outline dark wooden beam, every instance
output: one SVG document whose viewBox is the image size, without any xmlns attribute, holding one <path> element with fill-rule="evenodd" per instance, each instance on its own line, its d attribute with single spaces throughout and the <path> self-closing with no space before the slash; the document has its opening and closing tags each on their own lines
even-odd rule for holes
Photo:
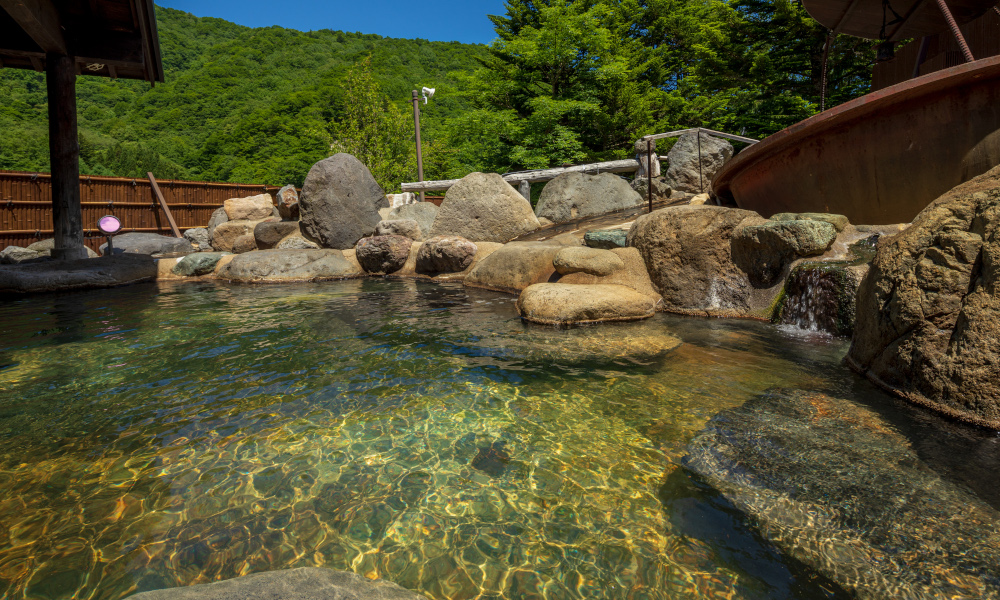
<svg viewBox="0 0 1000 600">
<path fill-rule="evenodd" d="M 73 58 L 58 54 L 48 54 L 46 60 L 46 81 L 48 97 L 49 139 L 51 174 L 54 241 L 53 258 L 67 260 L 88 258 L 84 245 L 79 176 L 79 149 L 75 85 L 76 81 L 76 63 Z"/>
<path fill-rule="evenodd" d="M 58 13 L 51 0 L 0 0 L 0 7 L 4 8 L 7 12 L 44 52 L 67 55 L 67 45 L 61 29 Z"/>
</svg>

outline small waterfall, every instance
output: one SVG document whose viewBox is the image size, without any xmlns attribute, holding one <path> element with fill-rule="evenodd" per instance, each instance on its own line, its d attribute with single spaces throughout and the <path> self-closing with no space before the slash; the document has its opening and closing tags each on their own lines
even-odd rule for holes
<svg viewBox="0 0 1000 600">
<path fill-rule="evenodd" d="M 855 300 L 860 274 L 851 269 L 857 268 L 839 264 L 828 264 L 815 263 L 800 265 L 792 270 L 786 283 L 784 302 L 777 320 L 780 324 L 792 326 L 807 331 L 818 332 L 841 336 L 849 336 L 853 329 Z"/>
</svg>

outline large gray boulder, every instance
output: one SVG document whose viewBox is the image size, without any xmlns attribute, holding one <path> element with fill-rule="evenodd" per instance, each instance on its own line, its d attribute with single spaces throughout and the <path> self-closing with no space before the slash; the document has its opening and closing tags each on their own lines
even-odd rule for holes
<svg viewBox="0 0 1000 600">
<path fill-rule="evenodd" d="M 768 303 L 769 298 L 758 298 L 745 272 L 734 263 L 731 246 L 733 234 L 741 227 L 766 222 L 756 212 L 712 206 L 694 206 L 684 205 L 665 208 L 639 217 L 632 226 L 628 235 L 628 245 L 639 249 L 653 284 L 662 296 L 666 310 L 688 314 L 708 314 L 720 316 L 745 316 L 761 304 Z"/>
<path fill-rule="evenodd" d="M 414 203 L 401 205 L 390 210 L 386 218 L 388 220 L 412 219 L 417 222 L 423 235 L 431 231 L 436 217 L 438 213 L 438 207 L 434 204 L 430 202 L 418 202 Z"/>
<path fill-rule="evenodd" d="M 496 173 L 482 173 L 476 172 L 468 175 L 448 190 L 430 232 L 431 237 L 446 235 L 461 236 L 474 242 L 481 241 L 505 243 L 519 236 L 538 229 L 540 225 L 528 201 Z"/>
<path fill-rule="evenodd" d="M 320 249 L 322 250 L 257 250 L 238 255 L 231 261 L 220 269 L 217 275 L 218 279 L 250 283 L 332 280 L 360 277 L 365 274 L 357 264 L 347 260 L 340 250 Z"/>
<path fill-rule="evenodd" d="M 609 173 L 594 175 L 583 173 L 565 173 L 548 182 L 542 190 L 535 212 L 537 217 L 545 218 L 554 223 L 562 223 L 573 219 L 604 214 L 636 207 L 642 205 L 645 200 L 622 177 Z"/>
<path fill-rule="evenodd" d="M 118 235 L 113 238 L 113 245 L 116 251 L 120 250 L 127 253 L 151 255 L 194 251 L 192 244 L 187 239 L 161 235 L 153 233 L 135 232 Z M 100 245 L 101 254 L 106 252 L 107 243 Z"/>
<path fill-rule="evenodd" d="M 747 226 L 734 233 L 732 240 L 732 254 L 734 262 L 749 276 L 751 283 L 757 286 L 770 287 L 785 275 L 788 267 L 796 258 L 820 255 L 826 252 L 833 244 L 837 237 L 837 229 L 832 223 L 816 220 L 798 220 L 776 221 L 770 220 L 760 224 Z"/>
<path fill-rule="evenodd" d="M 855 332 L 847 360 L 848 364 L 880 385 L 909 400 L 949 416 L 996 430 L 1000 427 L 1000 292 L 1000 166 L 944 194 L 920 213 L 909 228 L 878 243 L 876 255 L 858 291 Z"/>
<path fill-rule="evenodd" d="M 370 580 L 353 573 L 318 567 L 305 567 L 294 569 L 257 573 L 219 582 L 144 592 L 130 596 L 130 600 L 427 600 L 424 596 L 414 593 L 386 580 Z"/>
<path fill-rule="evenodd" d="M 710 192 L 711 182 L 715 175 L 734 154 L 734 149 L 728 141 L 704 133 L 700 133 L 700 156 L 699 152 L 699 136 L 692 132 L 682 135 L 668 153 L 669 166 L 664 176 L 664 183 L 673 190 L 695 194 Z"/>
<path fill-rule="evenodd" d="M 300 218 L 304 233 L 324 247 L 340 249 L 351 249 L 363 237 L 371 235 L 381 218 L 379 209 L 388 207 L 386 196 L 366 166 L 353 156 L 345 153 L 340 153 L 316 163 L 309 172 L 305 180 L 299 200 Z"/>
<path fill-rule="evenodd" d="M 113 287 L 127 284 L 154 280 L 157 275 L 157 264 L 150 256 L 135 254 L 123 254 L 99 259 L 83 259 L 68 261 L 51 261 L 5 266 L 0 271 L 0 293 L 30 293 Z"/>
</svg>

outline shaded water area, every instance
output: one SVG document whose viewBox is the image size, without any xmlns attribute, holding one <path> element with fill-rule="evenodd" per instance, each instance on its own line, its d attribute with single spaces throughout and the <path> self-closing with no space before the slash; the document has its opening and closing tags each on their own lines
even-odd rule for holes
<svg viewBox="0 0 1000 600">
<path fill-rule="evenodd" d="M 742 472 L 759 467 L 735 437 L 756 432 L 724 427 L 738 416 L 771 436 L 774 421 L 744 407 L 782 407 L 807 395 L 833 425 L 815 429 L 820 436 L 857 425 L 862 411 L 866 430 L 888 430 L 910 461 L 941 486 L 952 486 L 986 518 L 1000 505 L 996 435 L 948 425 L 880 394 L 840 364 L 847 342 L 821 336 L 791 335 L 765 323 L 660 316 L 638 323 L 560 330 L 521 323 L 509 296 L 422 281 L 362 281 L 258 287 L 211 283 L 151 284 L 113 290 L 37 297 L 0 304 L 0 596 L 12 598 L 120 598 L 136 591 L 201 583 L 265 570 L 322 565 L 388 579 L 434 599 L 623 598 L 840 598 L 859 588 L 836 582 L 838 571 L 817 566 L 793 543 L 747 512 L 758 507 L 719 475 L 721 458 L 706 459 L 707 439 L 721 434 L 737 448 Z M 832 443 L 807 455 L 812 464 L 843 465 L 843 448 Z M 811 529 L 795 521 L 805 540 L 841 535 L 835 527 Z M 807 470 L 798 460 L 788 474 L 816 487 Z M 839 488 L 837 502 L 850 503 L 859 491 Z M 872 447 L 879 461 L 887 454 L 881 437 Z M 804 418 L 797 444 L 812 430 Z M 976 539 L 949 540 L 961 550 Z M 864 445 L 849 458 L 863 462 Z"/>
</svg>

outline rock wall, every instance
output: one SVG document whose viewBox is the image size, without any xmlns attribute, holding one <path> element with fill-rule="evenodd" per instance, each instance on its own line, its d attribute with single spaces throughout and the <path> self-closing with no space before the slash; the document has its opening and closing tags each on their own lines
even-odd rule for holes
<svg viewBox="0 0 1000 600">
<path fill-rule="evenodd" d="M 908 229 L 879 243 L 874 261 L 859 289 L 856 330 L 847 360 L 853 368 L 884 387 L 909 400 L 961 420 L 1000 430 L 1000 288 L 1000 166 L 989 172 L 951 190 L 922 211 Z"/>
</svg>

